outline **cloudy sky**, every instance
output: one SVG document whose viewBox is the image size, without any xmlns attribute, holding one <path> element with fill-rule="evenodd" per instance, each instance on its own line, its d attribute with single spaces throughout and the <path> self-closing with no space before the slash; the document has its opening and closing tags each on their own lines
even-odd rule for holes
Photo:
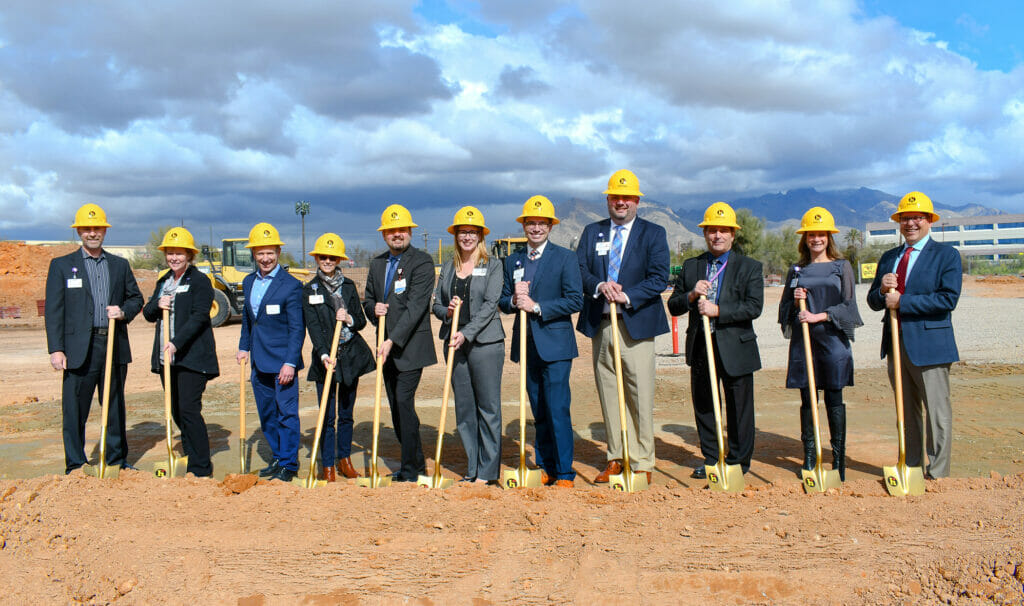
<svg viewBox="0 0 1024 606">
<path fill-rule="evenodd" d="M 830 189 L 865 186 L 898 194 L 919 188 L 944 204 L 978 203 L 1024 213 L 1024 48 L 1019 41 L 1024 19 L 1019 3 L 888 0 L 686 2 L 678 0 L 614 1 L 458 0 L 343 2 L 71 1 L 5 0 L 0 11 L 0 239 L 66 238 L 75 208 L 87 201 L 101 204 L 114 225 L 108 243 L 141 244 L 155 226 L 184 223 L 200 240 L 245 235 L 255 221 L 272 221 L 296 254 L 300 243 L 295 201 L 308 200 L 307 242 L 323 231 L 338 231 L 348 243 L 377 248 L 380 211 L 391 202 L 406 204 L 433 246 L 460 205 L 481 206 L 495 235 L 511 231 L 523 200 L 540 192 L 559 202 L 573 196 L 597 200 L 613 170 L 631 167 L 649 197 L 671 205 L 810 187 Z"/>
</svg>

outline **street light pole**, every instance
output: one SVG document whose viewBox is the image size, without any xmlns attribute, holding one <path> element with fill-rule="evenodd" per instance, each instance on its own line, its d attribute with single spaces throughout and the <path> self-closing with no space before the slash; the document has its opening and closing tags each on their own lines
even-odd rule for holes
<svg viewBox="0 0 1024 606">
<path fill-rule="evenodd" d="M 305 232 L 305 217 L 310 211 L 310 202 L 301 200 L 295 203 L 295 212 L 301 216 L 302 234 L 302 252 L 301 250 L 302 267 L 306 269 L 307 265 L 305 250 L 306 245 Z"/>
</svg>

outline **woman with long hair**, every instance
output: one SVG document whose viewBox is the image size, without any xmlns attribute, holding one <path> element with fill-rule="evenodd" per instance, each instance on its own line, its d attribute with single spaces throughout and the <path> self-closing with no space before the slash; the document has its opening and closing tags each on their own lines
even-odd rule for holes
<svg viewBox="0 0 1024 606">
<path fill-rule="evenodd" d="M 463 481 L 482 483 L 497 483 L 500 466 L 501 414 L 500 386 L 504 356 L 504 332 L 497 306 L 503 286 L 503 267 L 499 259 L 489 258 L 484 238 L 489 231 L 479 210 L 467 205 L 457 212 L 448 232 L 455 236 L 455 255 L 442 265 L 434 294 L 433 312 L 442 322 L 439 336 L 445 343 L 444 353 L 449 356 L 449 341 L 453 346 L 452 386 L 455 400 L 457 428 L 467 456 L 467 469 Z M 457 302 L 461 302 L 458 326 L 452 326 L 453 311 Z"/>
<path fill-rule="evenodd" d="M 845 481 L 846 413 L 842 395 L 843 387 L 853 385 L 853 363 L 851 347 L 855 328 L 863 325 L 856 305 L 854 274 L 850 264 L 838 251 L 832 234 L 839 233 L 832 215 L 824 207 L 813 207 L 804 214 L 800 228 L 799 261 L 788 273 L 780 303 L 778 320 L 785 336 L 791 340 L 786 388 L 800 388 L 801 399 L 800 418 L 804 458 L 802 469 L 812 470 L 816 461 L 815 439 L 804 347 L 799 336 L 801 323 L 808 324 L 814 367 L 816 388 L 823 391 L 831 440 L 832 466 Z M 806 300 L 806 311 L 799 311 L 798 300 Z"/>
</svg>

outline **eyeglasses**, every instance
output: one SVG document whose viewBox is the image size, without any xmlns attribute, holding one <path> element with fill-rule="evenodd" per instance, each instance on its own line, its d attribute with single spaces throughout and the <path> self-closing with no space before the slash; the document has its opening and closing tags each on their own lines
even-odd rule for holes
<svg viewBox="0 0 1024 606">
<path fill-rule="evenodd" d="M 901 215 L 899 219 L 899 223 L 918 223 L 918 224 L 927 220 L 927 217 L 923 215 L 913 216 L 909 216 Z"/>
<path fill-rule="evenodd" d="M 456 234 L 457 237 L 462 238 L 466 238 L 471 237 L 475 238 L 478 237 L 478 232 L 474 230 L 468 230 L 466 231 L 458 231 Z"/>
</svg>

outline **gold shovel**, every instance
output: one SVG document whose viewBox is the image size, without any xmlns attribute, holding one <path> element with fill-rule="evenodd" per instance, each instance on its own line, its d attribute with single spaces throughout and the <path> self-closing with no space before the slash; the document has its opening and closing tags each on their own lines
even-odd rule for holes
<svg viewBox="0 0 1024 606">
<path fill-rule="evenodd" d="M 171 355 L 164 349 L 163 353 L 164 359 L 163 368 L 164 390 L 165 423 L 166 427 L 166 441 L 168 460 L 159 462 L 154 465 L 154 475 L 158 477 L 181 477 L 186 474 L 188 456 L 176 457 L 173 451 L 172 434 L 171 393 L 172 388 L 171 373 Z M 164 308 L 162 318 L 162 332 L 164 347 L 170 341 L 169 332 L 169 310 Z"/>
<path fill-rule="evenodd" d="M 115 479 L 119 477 L 120 467 L 108 467 L 105 459 L 106 451 L 106 440 L 109 406 L 112 361 L 115 339 L 115 319 L 109 317 L 108 321 L 107 344 L 104 371 L 104 377 L 101 407 L 101 431 L 99 457 L 98 465 L 94 466 L 86 463 L 81 468 L 85 474 L 103 479 Z"/>
<path fill-rule="evenodd" d="M 725 461 L 725 449 L 721 416 L 718 382 L 709 317 L 701 315 L 702 319 L 709 375 L 715 418 L 716 432 L 719 454 L 717 462 L 711 469 L 706 469 L 708 485 L 713 491 L 740 492 L 744 489 L 745 483 L 741 467 L 737 464 L 727 465 Z M 701 295 L 701 299 L 706 299 L 706 295 Z"/>
<path fill-rule="evenodd" d="M 814 470 L 801 470 L 801 474 L 804 488 L 806 493 L 819 492 L 824 492 L 830 488 L 839 488 L 842 482 L 836 469 L 826 471 L 822 469 L 822 454 L 820 436 L 817 391 L 812 356 L 809 328 L 807 323 L 801 322 L 808 380 L 808 385 L 814 430 L 816 458 Z M 806 311 L 806 299 L 799 299 L 799 308 L 801 312 Z"/>
<path fill-rule="evenodd" d="M 391 485 L 392 479 L 390 475 L 383 476 L 379 474 L 377 461 L 380 415 L 383 379 L 383 358 L 377 353 L 376 358 L 376 370 L 375 391 L 374 412 L 373 416 L 371 468 L 368 476 L 356 479 L 357 486 L 371 488 L 386 487 Z M 385 316 L 378 316 L 377 345 L 376 351 L 379 352 L 384 340 L 385 324 Z"/>
<path fill-rule="evenodd" d="M 623 462 L 622 473 L 609 476 L 609 487 L 615 490 L 623 492 L 638 492 L 648 489 L 647 475 L 643 472 L 635 472 L 631 470 L 628 446 L 628 436 L 624 390 L 623 384 L 619 338 L 617 303 L 610 302 L 610 312 L 613 342 L 614 364 L 616 377 L 618 402 L 623 446 Z"/>
<path fill-rule="evenodd" d="M 449 348 L 443 386 L 440 418 L 437 436 L 435 454 L 435 464 L 432 476 L 419 475 L 417 481 L 418 486 L 443 489 L 450 487 L 454 484 L 452 479 L 442 477 L 441 456 L 448 404 L 451 387 L 451 379 L 454 363 L 455 350 L 453 337 L 458 328 L 458 323 L 461 306 L 461 300 L 455 304 L 452 318 L 451 329 L 449 339 Z"/>
<path fill-rule="evenodd" d="M 245 394 L 245 375 L 246 361 L 244 359 L 239 362 L 239 452 L 240 474 L 246 474 L 246 424 L 245 417 L 246 413 Z"/>
<path fill-rule="evenodd" d="M 889 318 L 892 349 L 891 353 L 893 365 L 894 387 L 897 415 L 898 439 L 898 460 L 896 466 L 883 466 L 883 475 L 886 488 L 891 496 L 916 496 L 924 494 L 925 490 L 923 471 L 921 467 L 907 467 L 906 460 L 905 425 L 902 386 L 902 372 L 899 339 L 899 326 L 895 310 L 889 309 Z"/>
<path fill-rule="evenodd" d="M 321 398 L 316 428 L 310 456 L 310 466 L 308 476 L 304 479 L 296 477 L 292 479 L 292 483 L 309 488 L 313 488 L 326 486 L 326 480 L 316 480 L 317 455 L 320 445 L 328 399 L 331 391 L 338 347 L 343 324 L 341 321 L 336 321 L 329 358 L 330 362 L 327 366 Z"/>
<path fill-rule="evenodd" d="M 540 469 L 534 470 L 528 469 L 526 465 L 525 445 L 526 439 L 526 403 L 528 399 L 526 385 L 526 367 L 527 319 L 525 310 L 519 310 L 520 327 L 519 348 L 520 380 L 519 384 L 520 400 L 519 423 L 520 434 L 519 455 L 519 465 L 517 469 L 503 471 L 502 485 L 507 489 L 542 486 L 542 473 Z"/>
</svg>

